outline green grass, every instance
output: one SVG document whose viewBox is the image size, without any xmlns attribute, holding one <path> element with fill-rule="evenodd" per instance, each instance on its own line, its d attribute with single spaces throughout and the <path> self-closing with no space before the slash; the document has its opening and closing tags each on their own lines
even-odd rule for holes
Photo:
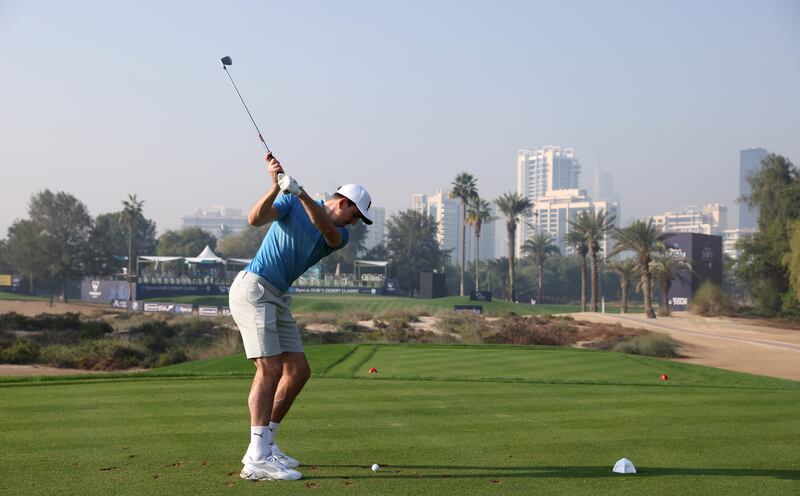
<svg viewBox="0 0 800 496">
<path fill-rule="evenodd" d="M 325 345 L 306 347 L 315 374 L 280 429 L 279 441 L 284 450 L 304 461 L 304 480 L 293 483 L 250 483 L 238 479 L 239 462 L 248 439 L 246 399 L 253 367 L 242 355 L 188 363 L 123 378 L 0 382 L 0 468 L 0 495 L 61 494 L 177 495 L 222 494 L 399 494 L 631 494 L 798 494 L 800 487 L 800 383 L 736 373 L 648 358 L 594 351 L 536 347 L 388 345 Z M 635 477 L 612 474 L 613 463 L 624 456 L 632 460 L 640 471 Z M 379 462 L 384 470 L 373 474 L 367 466 Z M 659 381 L 661 372 L 670 375 L 670 381 Z M 375 377 L 367 374 L 370 367 L 379 369 Z"/>
<path fill-rule="evenodd" d="M 454 305 L 481 304 L 485 313 L 489 314 L 508 313 L 512 312 L 521 315 L 566 313 L 578 312 L 581 306 L 572 304 L 560 305 L 534 305 L 510 303 L 496 299 L 490 302 L 475 302 L 466 297 L 455 296 L 435 299 L 427 299 L 389 296 L 355 295 L 313 295 L 304 294 L 292 296 L 292 312 L 296 314 L 310 312 L 338 312 L 356 309 L 365 311 L 378 313 L 390 310 L 405 310 L 426 311 L 432 313 L 445 310 L 452 310 Z M 183 296 L 169 299 L 176 303 L 191 303 L 195 305 L 204 305 L 227 306 L 228 302 L 227 296 Z M 619 306 L 607 304 L 606 311 L 610 313 L 619 313 Z M 630 311 L 637 312 L 644 311 L 640 308 L 632 306 Z"/>
<path fill-rule="evenodd" d="M 9 292 L 0 291 L 0 300 L 5 300 L 28 301 L 47 301 L 50 299 L 46 297 L 33 296 Z"/>
</svg>

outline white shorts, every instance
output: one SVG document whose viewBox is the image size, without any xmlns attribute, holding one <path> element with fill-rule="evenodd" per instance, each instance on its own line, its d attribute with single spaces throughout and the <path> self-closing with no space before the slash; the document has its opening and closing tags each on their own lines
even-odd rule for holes
<svg viewBox="0 0 800 496">
<path fill-rule="evenodd" d="M 279 355 L 284 352 L 303 352 L 304 350 L 296 322 L 289 309 L 290 296 L 277 290 L 262 277 L 253 273 L 241 271 L 236 277 L 230 288 L 229 301 L 231 313 L 242 337 L 247 358 L 255 358 Z"/>
</svg>

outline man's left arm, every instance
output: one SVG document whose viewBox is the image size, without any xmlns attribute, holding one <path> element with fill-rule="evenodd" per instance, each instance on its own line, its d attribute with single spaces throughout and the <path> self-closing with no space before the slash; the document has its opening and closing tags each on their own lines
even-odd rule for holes
<svg viewBox="0 0 800 496">
<path fill-rule="evenodd" d="M 334 248 L 339 248 L 342 242 L 342 234 L 328 214 L 323 206 L 315 201 L 302 189 L 300 195 L 297 196 L 308 215 L 312 223 L 322 235 L 329 247 Z"/>
</svg>

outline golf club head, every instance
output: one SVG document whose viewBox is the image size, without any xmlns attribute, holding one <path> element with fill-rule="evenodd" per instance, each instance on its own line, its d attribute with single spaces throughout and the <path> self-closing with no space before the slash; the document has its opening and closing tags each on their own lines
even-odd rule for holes
<svg viewBox="0 0 800 496">
<path fill-rule="evenodd" d="M 232 64 L 232 60 L 230 56 L 225 56 L 221 58 L 221 62 L 223 66 L 231 66 Z"/>
</svg>

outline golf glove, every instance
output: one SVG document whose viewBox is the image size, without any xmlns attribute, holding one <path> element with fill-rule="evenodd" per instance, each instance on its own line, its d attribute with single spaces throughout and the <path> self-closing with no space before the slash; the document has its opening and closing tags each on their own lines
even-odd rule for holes
<svg viewBox="0 0 800 496">
<path fill-rule="evenodd" d="M 278 174 L 278 184 L 281 190 L 285 194 L 291 194 L 298 197 L 301 193 L 301 187 L 294 178 L 287 174 Z"/>
</svg>

